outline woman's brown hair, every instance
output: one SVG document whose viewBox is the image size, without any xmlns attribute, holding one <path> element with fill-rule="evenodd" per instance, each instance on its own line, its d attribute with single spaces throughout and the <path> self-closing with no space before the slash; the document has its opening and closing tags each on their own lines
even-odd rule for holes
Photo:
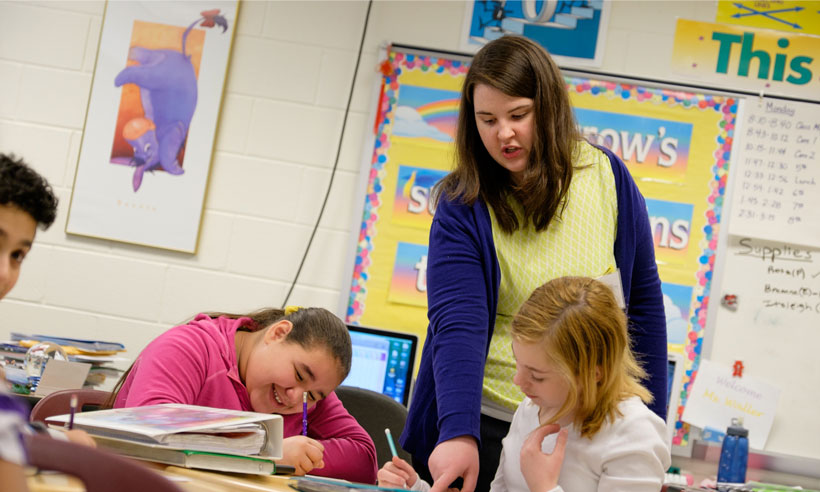
<svg viewBox="0 0 820 492">
<path fill-rule="evenodd" d="M 458 199 L 471 206 L 479 197 L 492 208 L 502 229 L 509 234 L 531 221 L 537 231 L 545 230 L 553 218 L 561 212 L 571 182 L 573 171 L 573 154 L 580 137 L 562 74 L 553 60 L 541 46 L 527 38 L 516 36 L 506 36 L 487 43 L 473 58 L 462 88 L 456 138 L 456 163 L 454 171 L 445 177 L 436 188 L 436 198 L 442 194 L 452 201 Z M 474 90 L 478 84 L 485 84 L 510 96 L 533 99 L 534 129 L 530 160 L 521 183 L 517 185 L 512 182 L 510 174 L 492 158 L 481 141 L 475 119 Z M 510 194 L 522 205 L 525 223 L 521 225 L 507 199 Z"/>
<path fill-rule="evenodd" d="M 274 308 L 265 308 L 246 314 L 240 314 L 217 312 L 203 313 L 212 318 L 226 317 L 230 319 L 249 318 L 251 320 L 238 329 L 253 332 L 265 329 L 274 323 L 281 320 L 288 320 L 293 324 L 293 328 L 287 335 L 284 341 L 297 344 L 306 349 L 312 349 L 318 347 L 326 348 L 331 355 L 336 358 L 343 380 L 349 374 L 352 360 L 352 345 L 349 333 L 345 324 L 336 316 L 324 308 L 297 308 L 292 312 Z M 133 364 L 124 373 L 115 386 L 111 394 L 100 408 L 112 408 L 121 389 L 132 369 Z"/>
<path fill-rule="evenodd" d="M 547 357 L 557 364 L 570 389 L 565 403 L 548 423 L 554 423 L 574 410 L 574 423 L 582 436 L 593 437 L 605 422 L 621 415 L 617 407 L 620 402 L 632 396 L 638 396 L 646 403 L 651 402 L 652 396 L 640 382 L 647 375 L 636 360 L 631 349 L 626 316 L 618 305 L 610 288 L 595 279 L 579 277 L 561 277 L 553 280 L 536 289 L 522 306 L 512 321 L 511 334 L 514 339 L 522 343 L 543 345 Z"/>
</svg>

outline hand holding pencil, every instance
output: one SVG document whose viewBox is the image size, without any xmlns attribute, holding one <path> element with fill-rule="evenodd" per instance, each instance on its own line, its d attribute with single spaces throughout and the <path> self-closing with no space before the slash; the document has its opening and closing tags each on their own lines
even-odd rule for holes
<svg viewBox="0 0 820 492">
<path fill-rule="evenodd" d="M 389 428 L 384 428 L 385 436 L 391 451 L 392 457 L 392 461 L 386 463 L 378 472 L 377 476 L 379 486 L 395 488 L 405 488 L 412 487 L 418 479 L 418 475 L 409 463 L 398 457 L 397 450 Z"/>
<path fill-rule="evenodd" d="M 68 430 L 73 430 L 74 419 L 76 411 L 78 404 L 78 399 L 76 394 L 72 394 L 70 398 L 70 417 L 67 426 Z"/>
<path fill-rule="evenodd" d="M 89 434 L 82 430 L 74 429 L 74 430 L 63 431 L 64 436 L 72 443 L 79 444 L 95 448 L 97 447 L 96 442 Z"/>
<path fill-rule="evenodd" d="M 82 430 L 77 430 L 73 429 L 74 416 L 78 406 L 78 400 L 76 395 L 72 395 L 70 401 L 70 418 L 63 435 L 72 443 L 79 444 L 91 447 L 96 447 L 96 441 L 88 434 Z"/>
<path fill-rule="evenodd" d="M 322 443 L 306 436 L 298 435 L 283 439 L 283 454 L 282 459 L 276 463 L 295 467 L 294 475 L 304 475 L 316 468 L 324 468 L 323 456 L 324 450 Z"/>
<path fill-rule="evenodd" d="M 392 460 L 386 463 L 378 472 L 377 477 L 379 486 L 391 488 L 412 488 L 418 481 L 420 483 L 416 490 L 430 490 L 430 485 L 420 479 L 417 473 L 410 464 L 398 456 L 396 447 L 390 429 L 386 427 L 385 435 L 392 454 Z M 457 489 L 448 489 L 448 492 L 461 492 Z"/>
<path fill-rule="evenodd" d="M 377 474 L 379 487 L 398 488 L 411 488 L 420 478 L 411 465 L 404 460 L 394 455 L 391 461 L 384 464 Z"/>
</svg>

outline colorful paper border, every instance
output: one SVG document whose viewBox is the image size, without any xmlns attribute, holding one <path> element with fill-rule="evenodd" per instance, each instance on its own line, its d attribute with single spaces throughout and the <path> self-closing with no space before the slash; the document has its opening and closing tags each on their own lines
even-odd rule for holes
<svg viewBox="0 0 820 492">
<path fill-rule="evenodd" d="M 346 314 L 347 322 L 357 323 L 364 311 L 367 292 L 367 270 L 371 263 L 370 259 L 373 248 L 373 238 L 376 233 L 376 224 L 379 218 L 379 207 L 383 204 L 379 194 L 383 191 L 382 181 L 392 132 L 393 114 L 398 97 L 399 86 L 397 79 L 403 71 L 434 71 L 438 73 L 448 72 L 455 76 L 467 73 L 468 64 L 459 61 L 427 55 L 412 54 L 390 50 L 387 59 L 381 66 L 383 80 L 376 122 L 376 139 L 372 156 L 362 218 L 356 250 L 356 254 Z"/>
</svg>

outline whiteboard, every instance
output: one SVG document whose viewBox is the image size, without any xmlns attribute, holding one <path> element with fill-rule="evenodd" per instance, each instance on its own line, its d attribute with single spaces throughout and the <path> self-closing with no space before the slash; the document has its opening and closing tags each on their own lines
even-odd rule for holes
<svg viewBox="0 0 820 492">
<path fill-rule="evenodd" d="M 782 206 L 791 205 L 786 213 L 771 213 L 763 208 L 763 198 L 772 199 L 767 184 L 753 192 L 745 184 L 760 182 L 757 176 L 744 173 L 753 161 L 745 161 L 751 154 L 740 152 L 733 156 L 727 195 L 729 214 L 728 235 L 718 256 L 716 295 L 707 330 L 710 339 L 704 347 L 704 357 L 731 367 L 735 361 L 743 362 L 744 373 L 779 387 L 781 392 L 771 432 L 763 451 L 820 459 L 820 334 L 820 228 L 820 195 L 816 185 L 807 183 L 820 176 L 820 138 L 810 145 L 795 147 L 796 142 L 820 137 L 820 105 L 779 100 L 777 104 L 785 113 L 778 113 L 775 126 L 780 129 L 782 121 L 801 121 L 808 129 L 799 133 L 787 132 L 790 151 L 778 153 L 775 166 L 786 165 L 774 176 L 788 176 L 781 183 L 790 196 L 783 198 Z M 767 136 L 758 130 L 772 124 L 765 100 L 746 99 L 735 141 L 738 149 L 759 149 L 758 144 L 764 143 L 763 153 L 768 153 L 772 134 Z M 765 219 L 751 220 L 739 214 L 744 209 L 766 214 Z M 718 302 L 727 295 L 736 295 L 737 305 L 735 310 Z M 781 117 L 792 108 L 799 119 Z M 792 204 L 800 197 L 806 205 L 798 208 Z M 755 196 L 760 199 L 749 204 L 748 198 Z M 799 189 L 811 190 L 797 195 Z M 799 172 L 801 183 L 794 180 Z M 805 157 L 811 152 L 816 154 L 810 158 Z"/>
</svg>

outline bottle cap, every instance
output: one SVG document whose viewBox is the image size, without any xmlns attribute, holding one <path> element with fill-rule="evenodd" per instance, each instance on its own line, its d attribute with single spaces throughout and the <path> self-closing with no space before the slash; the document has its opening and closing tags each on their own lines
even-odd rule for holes
<svg viewBox="0 0 820 492">
<path fill-rule="evenodd" d="M 748 430 L 742 426 L 743 422 L 742 418 L 733 418 L 730 425 L 727 430 L 727 435 L 737 436 L 742 437 L 748 437 Z"/>
</svg>

